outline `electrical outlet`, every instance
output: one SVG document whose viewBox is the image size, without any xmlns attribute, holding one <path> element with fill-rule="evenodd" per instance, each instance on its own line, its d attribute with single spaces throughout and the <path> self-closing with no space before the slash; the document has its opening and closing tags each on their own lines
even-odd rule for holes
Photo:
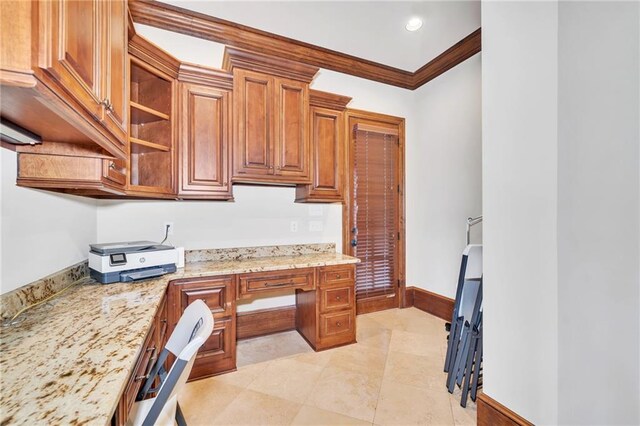
<svg viewBox="0 0 640 426">
<path fill-rule="evenodd" d="M 162 233 L 163 237 L 166 231 L 167 233 L 167 235 L 173 235 L 174 233 L 174 223 L 172 222 L 164 222 L 163 229 L 163 235 Z M 168 228 L 168 233 L 167 230 L 167 226 Z"/>
<path fill-rule="evenodd" d="M 290 224 L 290 231 L 293 232 L 298 232 L 298 222 L 296 221 L 291 221 Z"/>
<path fill-rule="evenodd" d="M 309 231 L 312 232 L 319 232 L 323 231 L 323 222 L 321 221 L 315 220 L 311 220 L 313 221 L 309 221 Z"/>
</svg>

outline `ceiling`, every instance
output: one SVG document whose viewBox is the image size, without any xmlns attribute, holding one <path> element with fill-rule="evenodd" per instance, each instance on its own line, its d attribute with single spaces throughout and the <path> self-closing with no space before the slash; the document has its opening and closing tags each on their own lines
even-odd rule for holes
<svg viewBox="0 0 640 426">
<path fill-rule="evenodd" d="M 413 72 L 480 27 L 480 1 L 315 1 L 241 1 L 235 0 L 215 1 L 165 0 L 163 2 L 323 47 Z M 424 22 L 422 28 L 415 32 L 409 32 L 403 27 L 411 16 L 420 16 Z"/>
</svg>

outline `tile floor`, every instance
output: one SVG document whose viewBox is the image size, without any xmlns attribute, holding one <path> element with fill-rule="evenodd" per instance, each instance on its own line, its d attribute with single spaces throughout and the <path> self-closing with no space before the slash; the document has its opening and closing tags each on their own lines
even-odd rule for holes
<svg viewBox="0 0 640 426">
<path fill-rule="evenodd" d="M 299 335 L 293 331 L 238 342 L 238 371 L 211 378 L 189 383 L 179 399 L 189 426 L 225 425 L 476 425 L 476 406 L 470 399 L 466 409 L 459 406 L 460 391 L 451 396 L 445 389 L 445 375 L 442 370 L 446 345 L 446 334 L 443 321 L 414 308 L 389 310 L 357 316 L 357 344 L 315 353 Z"/>
</svg>

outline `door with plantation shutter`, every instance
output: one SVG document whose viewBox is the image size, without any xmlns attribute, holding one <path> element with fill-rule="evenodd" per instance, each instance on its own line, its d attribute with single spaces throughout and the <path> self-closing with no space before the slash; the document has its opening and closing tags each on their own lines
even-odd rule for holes
<svg viewBox="0 0 640 426">
<path fill-rule="evenodd" d="M 402 210 L 400 197 L 402 165 L 398 126 L 360 121 L 351 126 L 352 134 L 350 140 L 350 232 L 350 253 L 362 261 L 356 265 L 356 298 L 358 313 L 362 313 L 391 308 L 399 306 L 399 292 L 402 270 L 400 266 L 400 240 L 402 236 L 400 224 Z"/>
</svg>

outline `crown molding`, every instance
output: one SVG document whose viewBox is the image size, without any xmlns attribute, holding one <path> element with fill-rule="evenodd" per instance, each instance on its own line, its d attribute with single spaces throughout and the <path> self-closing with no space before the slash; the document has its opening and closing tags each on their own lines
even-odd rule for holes
<svg viewBox="0 0 640 426">
<path fill-rule="evenodd" d="M 222 68 L 232 74 L 234 68 L 239 68 L 278 76 L 310 83 L 313 78 L 318 71 L 318 67 L 313 66 L 303 63 L 275 57 L 241 49 L 225 47 Z"/>
<path fill-rule="evenodd" d="M 311 106 L 319 107 L 337 110 L 345 110 L 348 104 L 353 98 L 347 96 L 326 92 L 310 89 L 309 94 L 309 102 Z"/>
<path fill-rule="evenodd" d="M 303 42 L 197 12 L 151 0 L 129 0 L 129 8 L 134 22 L 151 26 L 224 44 L 229 47 L 251 51 L 260 52 L 265 55 L 351 75 L 407 89 L 414 90 L 472 56 L 481 51 L 481 31 L 478 29 L 414 72 L 404 70 Z"/>
<path fill-rule="evenodd" d="M 201 65 L 182 62 L 179 67 L 178 74 L 178 81 L 188 83 L 209 85 L 222 89 L 233 90 L 233 75 L 217 69 Z"/>
</svg>

